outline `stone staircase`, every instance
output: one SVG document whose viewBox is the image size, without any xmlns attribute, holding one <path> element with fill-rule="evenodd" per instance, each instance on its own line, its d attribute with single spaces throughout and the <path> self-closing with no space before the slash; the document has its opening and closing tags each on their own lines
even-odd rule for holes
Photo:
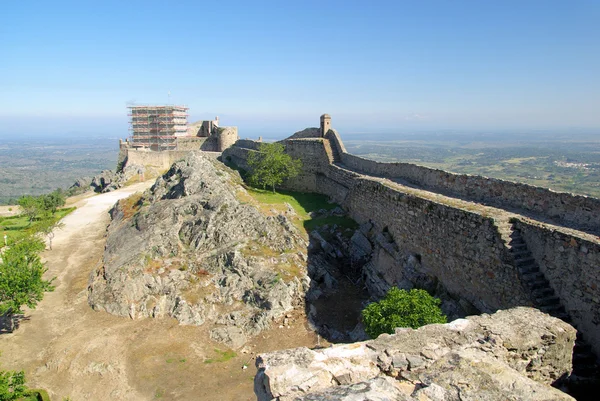
<svg viewBox="0 0 600 401">
<path fill-rule="evenodd" d="M 342 160 L 341 157 L 340 153 L 337 147 L 334 142 L 330 139 L 327 139 L 330 145 L 331 151 L 332 152 L 333 164 L 340 164 Z"/>
<path fill-rule="evenodd" d="M 513 227 L 509 244 L 514 261 L 523 283 L 530 292 L 535 307 L 570 324 L 577 329 L 570 317 L 539 267 L 522 236 L 519 230 Z M 573 369 L 571 375 L 565 383 L 570 393 L 579 400 L 597 399 L 597 392 L 600 388 L 600 367 L 590 345 L 585 341 L 582 334 L 578 331 L 573 352 Z"/>
</svg>

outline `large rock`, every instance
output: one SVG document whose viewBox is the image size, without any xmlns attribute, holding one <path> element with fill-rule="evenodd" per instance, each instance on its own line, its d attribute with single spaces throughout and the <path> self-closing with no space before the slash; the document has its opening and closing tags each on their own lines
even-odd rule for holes
<svg viewBox="0 0 600 401">
<path fill-rule="evenodd" d="M 306 242 L 286 217 L 280 214 L 265 216 L 255 206 L 239 200 L 251 198 L 243 188 L 238 174 L 220 163 L 197 153 L 192 153 L 184 160 L 176 163 L 143 195 L 120 201 L 111 211 L 112 221 L 108 229 L 102 267 L 91 274 L 88 301 L 94 309 L 132 318 L 172 316 L 182 324 L 200 325 L 208 322 L 212 325 L 210 338 L 238 348 L 247 338 L 268 327 L 269 323 L 302 303 L 310 281 L 306 275 Z"/>
<path fill-rule="evenodd" d="M 115 172 L 111 170 L 105 170 L 91 179 L 89 186 L 94 192 L 103 193 L 113 191 L 131 183 L 136 182 L 147 173 L 152 176 L 156 177 L 156 171 L 151 168 L 149 169 L 144 166 L 132 164 L 134 165 L 128 165 L 123 169 L 121 171 Z M 75 187 L 80 179 L 71 187 Z"/>
<path fill-rule="evenodd" d="M 394 335 L 382 335 L 377 339 L 364 342 L 334 346 L 318 350 L 299 348 L 260 355 L 256 362 L 258 372 L 255 378 L 255 393 L 260 400 L 380 400 L 573 400 L 569 395 L 549 386 L 569 374 L 576 331 L 570 325 L 534 309 L 521 307 L 488 315 L 474 316 L 449 323 L 424 326 L 416 330 L 399 328 Z"/>
</svg>

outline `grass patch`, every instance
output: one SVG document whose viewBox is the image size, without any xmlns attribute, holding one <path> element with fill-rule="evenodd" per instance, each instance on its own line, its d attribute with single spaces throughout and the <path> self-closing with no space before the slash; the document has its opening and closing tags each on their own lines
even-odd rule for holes
<svg viewBox="0 0 600 401">
<path fill-rule="evenodd" d="M 206 364 L 216 363 L 221 362 L 225 362 L 237 356 L 235 352 L 232 350 L 222 350 L 215 348 L 214 351 L 216 355 L 215 357 L 207 359 L 203 362 Z"/>
<path fill-rule="evenodd" d="M 22 215 L 16 216 L 0 217 L 0 233 L 2 237 L 6 234 L 7 236 L 7 241 L 9 244 L 17 242 L 25 238 L 38 232 L 45 221 L 34 219 L 30 224 L 29 217 Z M 57 222 L 75 210 L 75 207 L 58 209 L 55 214 L 50 216 L 47 218 L 53 222 Z M 0 247 L 4 245 L 4 239 L 0 238 L 1 243 Z"/>
<path fill-rule="evenodd" d="M 274 204 L 274 205 L 287 203 L 291 205 L 299 216 L 305 219 L 309 219 L 309 213 L 313 211 L 322 210 L 320 209 L 330 210 L 338 206 L 337 205 L 329 202 L 327 196 L 319 194 L 287 191 L 283 191 L 274 193 L 272 191 L 253 188 L 248 188 L 248 193 L 259 202 L 265 204 Z"/>
</svg>

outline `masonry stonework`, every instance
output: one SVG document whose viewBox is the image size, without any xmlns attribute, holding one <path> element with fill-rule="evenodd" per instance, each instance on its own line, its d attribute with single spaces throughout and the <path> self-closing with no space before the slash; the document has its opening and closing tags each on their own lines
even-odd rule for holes
<svg viewBox="0 0 600 401">
<path fill-rule="evenodd" d="M 515 226 L 521 231 L 528 246 L 548 280 L 580 331 L 589 338 L 596 353 L 600 353 L 600 240 L 592 234 L 600 231 L 600 199 L 555 192 L 527 185 L 475 176 L 461 175 L 404 163 L 380 163 L 360 158 L 347 153 L 337 132 L 331 128 L 321 138 L 322 128 L 302 130 L 283 142 L 287 153 L 302 160 L 304 168 L 302 175 L 286 182 L 287 188 L 325 194 L 342 205 L 357 222 L 371 225 L 372 236 L 377 241 L 372 274 L 365 278 L 367 286 L 396 285 L 402 287 L 411 274 L 410 266 L 417 264 L 422 272 L 435 278 L 450 293 L 472 304 L 481 312 L 490 312 L 520 305 L 533 306 L 533 297 L 523 283 L 511 252 L 510 238 L 513 216 L 521 216 Z M 258 142 L 239 141 L 223 153 L 223 158 L 245 168 L 248 153 L 257 150 Z M 535 218 L 560 225 L 550 226 L 543 222 L 529 223 Z M 410 182 L 411 188 L 400 184 L 404 180 Z"/>
</svg>

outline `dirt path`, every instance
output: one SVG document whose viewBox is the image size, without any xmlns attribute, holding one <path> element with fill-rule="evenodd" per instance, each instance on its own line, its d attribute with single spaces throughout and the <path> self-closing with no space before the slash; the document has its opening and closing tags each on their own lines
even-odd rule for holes
<svg viewBox="0 0 600 401">
<path fill-rule="evenodd" d="M 219 362 L 215 348 L 224 349 L 221 345 L 210 342 L 202 327 L 179 326 L 175 319 L 160 319 L 130 320 L 91 310 L 87 303 L 87 286 L 89 274 L 99 265 L 104 247 L 104 233 L 109 220 L 107 210 L 119 199 L 150 186 L 150 181 L 109 193 L 81 199 L 77 203 L 78 209 L 63 220 L 64 228 L 58 231 L 53 242 L 53 250 L 44 252 L 49 276 L 55 277 L 55 291 L 47 294 L 36 310 L 28 311 L 19 328 L 12 333 L 0 335 L 0 362 L 3 369 L 25 370 L 29 386 L 47 389 L 53 401 L 69 396 L 73 400 L 254 400 L 252 379 L 255 373 L 253 354 L 276 349 L 305 345 L 315 345 L 315 336 L 305 326 L 305 318 L 299 314 L 289 328 L 275 328 L 261 335 L 248 345 L 248 353 L 241 353 L 228 361 Z"/>
</svg>

